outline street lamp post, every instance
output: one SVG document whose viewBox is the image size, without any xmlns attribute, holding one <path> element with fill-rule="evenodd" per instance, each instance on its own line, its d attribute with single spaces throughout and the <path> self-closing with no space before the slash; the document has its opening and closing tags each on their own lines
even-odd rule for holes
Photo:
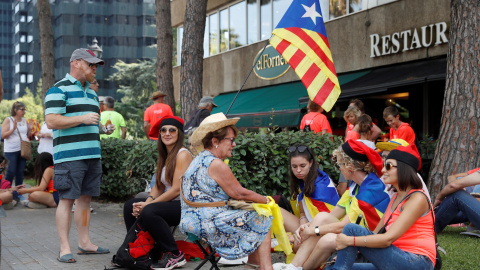
<svg viewBox="0 0 480 270">
<path fill-rule="evenodd" d="M 88 45 L 88 49 L 93 51 L 98 58 L 101 58 L 102 56 L 103 51 L 101 47 L 101 46 L 98 45 L 98 42 L 96 38 L 94 37 L 92 41 L 92 45 Z"/>
</svg>

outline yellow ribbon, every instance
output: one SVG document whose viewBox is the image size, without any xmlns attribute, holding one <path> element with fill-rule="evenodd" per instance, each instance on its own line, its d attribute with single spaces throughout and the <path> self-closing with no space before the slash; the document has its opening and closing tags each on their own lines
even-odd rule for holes
<svg viewBox="0 0 480 270">
<path fill-rule="evenodd" d="M 285 230 L 283 218 L 281 213 L 280 208 L 275 202 L 275 201 L 272 197 L 268 196 L 269 202 L 268 204 L 254 203 L 252 205 L 258 214 L 269 217 L 269 216 L 273 216 L 271 230 L 285 254 L 288 255 L 292 253 L 292 249 Z"/>
</svg>

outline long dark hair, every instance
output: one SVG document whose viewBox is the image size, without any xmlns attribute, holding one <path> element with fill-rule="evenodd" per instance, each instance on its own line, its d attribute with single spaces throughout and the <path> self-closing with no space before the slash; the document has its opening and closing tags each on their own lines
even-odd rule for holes
<svg viewBox="0 0 480 270">
<path fill-rule="evenodd" d="M 51 154 L 47 152 L 42 152 L 37 156 L 35 161 L 34 172 L 36 184 L 37 186 L 40 185 L 43 175 L 43 174 L 47 168 L 54 165 L 53 158 Z M 52 179 L 46 179 L 48 181 Z"/>
<path fill-rule="evenodd" d="M 173 178 L 176 165 L 176 159 L 178 151 L 183 147 L 184 137 L 184 133 L 182 129 L 177 128 L 178 135 L 177 140 L 171 152 L 168 153 L 165 145 L 161 139 L 161 133 L 159 132 L 157 147 L 159 156 L 157 169 L 156 172 L 156 184 L 158 188 L 160 188 L 161 180 L 161 175 L 162 169 L 165 165 L 165 178 L 167 182 L 171 185 L 173 181 Z"/>
<path fill-rule="evenodd" d="M 300 181 L 304 181 L 304 189 L 303 191 L 305 196 L 310 196 L 313 192 L 315 188 L 315 181 L 318 175 L 318 165 L 316 161 L 312 151 L 306 146 L 306 150 L 302 152 L 299 152 L 298 148 L 294 151 L 289 153 L 290 171 L 290 189 L 292 196 L 292 198 L 296 198 L 299 194 L 299 185 Z M 297 178 L 293 172 L 291 165 L 291 159 L 298 156 L 304 157 L 308 162 L 312 162 L 309 172 L 306 177 L 305 181 Z M 297 148 L 300 145 L 296 145 Z"/>
<path fill-rule="evenodd" d="M 418 176 L 416 170 L 412 167 L 396 159 L 397 163 L 397 170 L 398 188 L 402 191 L 406 191 L 409 186 L 413 189 L 420 189 L 423 187 L 422 182 Z"/>
</svg>

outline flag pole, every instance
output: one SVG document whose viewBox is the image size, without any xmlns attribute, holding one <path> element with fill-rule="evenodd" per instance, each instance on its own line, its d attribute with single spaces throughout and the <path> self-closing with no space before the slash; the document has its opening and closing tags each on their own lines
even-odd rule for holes
<svg viewBox="0 0 480 270">
<path fill-rule="evenodd" d="M 250 75 L 254 68 L 256 63 L 261 56 L 268 45 L 270 39 L 273 35 L 267 40 L 267 42 L 262 50 L 258 56 L 255 60 L 253 65 L 251 69 L 243 83 L 239 90 L 237 91 L 236 95 L 232 101 L 230 105 L 225 114 L 225 116 L 227 116 L 230 110 L 237 98 L 240 92 L 243 88 Z"/>
</svg>

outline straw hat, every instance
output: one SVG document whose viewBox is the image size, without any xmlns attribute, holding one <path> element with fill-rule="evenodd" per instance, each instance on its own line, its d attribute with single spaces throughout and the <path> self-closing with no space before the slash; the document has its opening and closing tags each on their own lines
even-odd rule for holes
<svg viewBox="0 0 480 270">
<path fill-rule="evenodd" d="M 399 146 L 408 146 L 409 144 L 409 143 L 402 139 L 393 139 L 387 142 L 378 142 L 376 145 L 376 147 L 382 151 L 391 151 L 395 149 Z"/>
<path fill-rule="evenodd" d="M 153 93 L 151 99 L 153 100 L 159 97 L 167 96 L 167 95 L 160 91 L 157 91 Z"/>
<path fill-rule="evenodd" d="M 193 133 L 190 138 L 190 142 L 194 145 L 200 145 L 202 141 L 208 133 L 218 130 L 224 127 L 236 124 L 240 118 L 233 118 L 227 119 L 225 115 L 221 112 L 219 113 L 213 114 L 207 117 L 202 121 L 197 129 Z"/>
</svg>

